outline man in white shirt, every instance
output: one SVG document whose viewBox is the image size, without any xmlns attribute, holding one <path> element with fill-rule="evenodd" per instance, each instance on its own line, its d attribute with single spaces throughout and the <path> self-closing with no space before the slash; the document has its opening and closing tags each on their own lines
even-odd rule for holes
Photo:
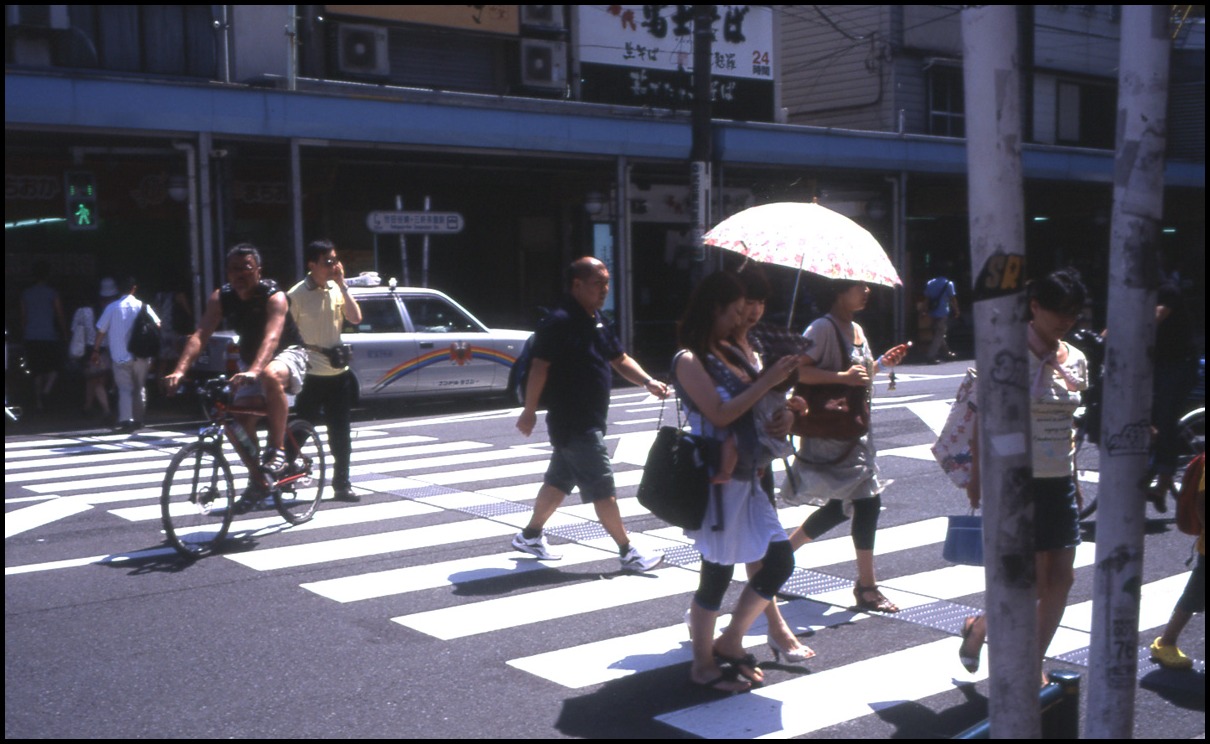
<svg viewBox="0 0 1210 744">
<path fill-rule="evenodd" d="M 107 338 L 114 379 L 119 394 L 117 427 L 119 431 L 132 432 L 142 428 L 145 411 L 145 386 L 151 358 L 134 358 L 128 348 L 128 342 L 136 319 L 144 303 L 135 296 L 137 285 L 133 277 L 128 277 L 121 282 L 123 295 L 105 308 L 96 325 L 98 332 L 92 353 L 97 358 Z M 160 321 L 152 308 L 148 306 L 148 312 L 158 326 Z"/>
</svg>

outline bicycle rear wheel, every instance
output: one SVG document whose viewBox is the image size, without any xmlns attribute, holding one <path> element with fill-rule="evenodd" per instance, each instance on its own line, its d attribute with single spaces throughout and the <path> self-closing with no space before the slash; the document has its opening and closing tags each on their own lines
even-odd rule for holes
<svg viewBox="0 0 1210 744">
<path fill-rule="evenodd" d="M 168 541 L 181 555 L 192 559 L 209 553 L 227 535 L 233 516 L 234 483 L 230 467 L 217 443 L 191 442 L 174 455 L 167 469 L 162 487 L 161 502 L 162 525 Z"/>
<path fill-rule="evenodd" d="M 278 481 L 278 487 L 274 489 L 277 509 L 290 524 L 300 524 L 311 519 L 319 507 L 326 482 L 325 456 L 323 442 L 310 423 L 297 418 L 288 425 L 285 447 L 288 461 L 288 468 Z"/>
</svg>

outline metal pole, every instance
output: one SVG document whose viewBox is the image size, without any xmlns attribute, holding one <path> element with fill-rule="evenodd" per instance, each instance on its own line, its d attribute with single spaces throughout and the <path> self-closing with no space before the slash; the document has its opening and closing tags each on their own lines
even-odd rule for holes
<svg viewBox="0 0 1210 744">
<path fill-rule="evenodd" d="M 287 5 L 288 21 L 285 30 L 288 42 L 287 59 L 287 90 L 294 91 L 297 87 L 297 5 Z"/>
<path fill-rule="evenodd" d="M 1162 214 L 1169 53 L 1168 6 L 1132 5 L 1122 7 L 1121 47 L 1117 144 L 1109 269 L 1108 328 L 1105 368 L 1106 399 L 1117 403 L 1104 409 L 1101 442 L 1101 491 L 1098 508 L 1088 706 L 1088 736 L 1095 738 L 1127 738 L 1132 735 L 1137 668 L 1137 637 L 1144 548 L 1145 501 L 1142 482 L 1147 464 L 1153 376 L 1151 354 L 1156 328 L 1157 242 Z"/>
<path fill-rule="evenodd" d="M 291 229 L 292 252 L 295 264 L 295 271 L 294 276 L 302 276 L 306 274 L 303 249 L 303 224 L 300 149 L 298 138 L 291 138 L 289 145 L 290 169 Z"/>
<path fill-rule="evenodd" d="M 716 5 L 698 5 L 694 7 L 693 58 L 693 83 L 694 87 L 690 181 L 690 195 L 693 208 L 693 242 L 700 271 L 704 268 L 705 248 L 701 238 L 710 226 L 710 208 L 712 141 L 712 114 L 711 91 L 713 21 L 716 11 Z"/>
<path fill-rule="evenodd" d="M 201 320 L 205 299 L 216 286 L 215 279 L 216 254 L 214 232 L 214 203 L 212 197 L 211 163 L 213 146 L 212 135 L 208 132 L 201 132 L 198 136 L 198 170 L 199 221 L 201 229 L 202 284 L 195 296 L 195 318 Z"/>
<path fill-rule="evenodd" d="M 1020 109 L 1015 56 L 1017 29 L 1015 8 L 995 5 L 964 8 L 962 14 L 972 276 L 977 346 L 979 425 L 979 462 L 984 531 L 988 647 L 990 667 L 989 720 L 995 738 L 1038 738 L 1040 721 L 1037 698 L 1041 673 L 1037 636 L 1032 507 L 1027 490 L 1030 474 L 1030 434 L 1026 327 L 1023 182 L 1020 152 Z"/>
<path fill-rule="evenodd" d="M 619 156 L 616 161 L 616 186 L 614 204 L 615 255 L 619 263 L 619 271 L 621 275 L 618 281 L 620 291 L 617 301 L 617 309 L 620 319 L 617 330 L 624 349 L 634 352 L 635 334 L 635 307 L 633 291 L 634 284 L 632 242 L 630 238 L 631 228 L 629 201 L 630 167 L 628 159 L 624 156 Z"/>
<path fill-rule="evenodd" d="M 402 232 L 399 236 L 399 249 L 401 264 L 402 286 L 411 286 L 409 273 L 408 260 L 406 246 L 406 237 Z M 397 195 L 395 201 L 396 211 L 403 211 L 403 201 L 401 195 Z"/>
<path fill-rule="evenodd" d="M 422 240 L 422 286 L 427 288 L 429 285 L 429 263 L 430 235 L 425 233 Z M 424 211 L 427 212 L 431 210 L 431 198 L 427 195 L 424 200 Z"/>
</svg>

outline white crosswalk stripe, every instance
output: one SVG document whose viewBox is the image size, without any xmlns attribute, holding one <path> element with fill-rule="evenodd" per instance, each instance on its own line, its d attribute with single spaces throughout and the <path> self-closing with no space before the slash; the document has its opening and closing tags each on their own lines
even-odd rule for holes
<svg viewBox="0 0 1210 744">
<path fill-rule="evenodd" d="M 525 525 L 549 458 L 549 447 L 541 440 L 513 447 L 472 439 L 443 440 L 426 434 L 418 421 L 358 426 L 352 465 L 353 484 L 365 498 L 361 504 L 321 509 L 313 521 L 291 528 L 273 511 L 254 512 L 235 519 L 229 540 L 260 536 L 256 549 L 218 556 L 258 573 L 296 570 L 302 590 L 339 605 L 378 600 L 385 620 L 444 642 L 526 630 L 543 622 L 615 612 L 648 617 L 636 606 L 680 597 L 683 609 L 697 586 L 699 567 L 680 529 L 660 527 L 631 535 L 640 548 L 681 556 L 641 576 L 619 572 L 616 546 L 600 527 L 593 507 L 571 497 L 547 524 L 563 560 L 543 562 L 509 549 L 507 539 Z M 660 722 L 694 736 L 737 738 L 800 736 L 985 678 L 987 667 L 972 676 L 956 665 L 957 640 L 953 636 L 851 661 L 829 660 L 824 669 L 751 691 L 658 715 Z M 6 449 L 5 478 L 35 496 L 5 514 L 6 539 L 96 508 L 149 533 L 160 530 L 160 479 L 172 453 L 193 434 L 175 431 L 144 444 L 100 437 L 22 442 Z M 509 667 L 574 691 L 690 662 L 691 654 L 685 624 L 667 601 L 643 630 L 612 634 L 608 622 L 584 621 L 584 642 L 505 660 Z M 977 596 L 985 590 L 982 568 L 939 564 L 929 569 L 882 580 L 884 594 L 906 611 Z M 620 512 L 625 519 L 649 516 L 633 496 L 659 408 L 637 401 L 627 422 L 612 429 Z M 786 622 L 799 631 L 866 625 L 872 615 L 852 610 L 852 584 L 840 581 L 827 588 L 780 602 Z M 939 517 L 879 529 L 876 552 L 882 558 L 934 547 L 939 560 L 947 519 Z M 1141 629 L 1162 626 L 1190 574 L 1178 573 L 1143 585 Z M 853 560 L 853 546 L 847 534 L 838 534 L 798 551 L 796 571 L 822 573 Z M 1091 630 L 1091 601 L 1069 605 L 1049 653 L 1054 656 L 1086 648 Z M 384 556 L 479 543 L 496 549 L 463 557 L 382 568 Z M 6 567 L 6 576 L 171 553 L 159 547 L 139 552 Z M 458 596 L 460 587 L 562 571 L 564 582 L 532 585 L 514 592 Z M 934 431 L 948 409 L 946 401 L 906 400 L 899 402 Z M 769 658 L 763 617 L 754 624 L 743 643 L 761 658 Z M 886 448 L 881 457 L 932 459 L 926 444 Z M 787 528 L 800 524 L 813 507 L 786 507 L 779 514 Z M 1076 571 L 1091 569 L 1096 546 L 1085 542 L 1076 550 Z M 480 421 L 515 416 L 515 412 L 442 417 L 442 421 Z M 427 601 L 433 591 L 457 598 L 435 606 Z M 308 568 L 330 567 L 327 577 L 309 579 Z M 270 536 L 279 532 L 291 536 L 275 546 Z M 237 488 L 246 481 L 235 462 Z M 366 558 L 379 558 L 370 569 L 362 565 Z"/>
</svg>

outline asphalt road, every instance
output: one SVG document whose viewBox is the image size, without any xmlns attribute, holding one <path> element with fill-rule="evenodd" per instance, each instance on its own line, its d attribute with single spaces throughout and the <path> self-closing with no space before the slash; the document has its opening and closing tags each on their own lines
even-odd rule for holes
<svg viewBox="0 0 1210 744">
<path fill-rule="evenodd" d="M 541 432 L 526 440 L 513 429 L 516 412 L 494 402 L 435 406 L 378 406 L 360 413 L 355 426 L 354 482 L 363 498 L 359 504 L 326 503 L 312 523 L 288 529 L 271 509 L 244 516 L 219 554 L 190 564 L 165 547 L 159 525 L 158 484 L 169 456 L 196 429 L 177 411 L 157 415 L 153 427 L 133 437 L 94 430 L 6 429 L 5 732 L 7 738 L 337 737 L 342 738 L 687 738 L 692 737 L 921 738 L 953 736 L 986 717 L 988 657 L 979 673 L 969 675 L 957 662 L 956 624 L 983 600 L 981 569 L 947 564 L 940 556 L 946 515 L 964 512 L 964 500 L 926 453 L 966 365 L 904 367 L 895 390 L 879 385 L 873 419 L 884 475 L 895 481 L 886 492 L 877 548 L 879 577 L 886 593 L 906 610 L 896 617 L 852 611 L 853 552 L 844 526 L 800 551 L 783 609 L 818 655 L 804 665 L 775 664 L 758 625 L 748 642 L 766 670 L 767 685 L 753 693 L 727 697 L 687 685 L 688 647 L 682 616 L 697 581 L 694 555 L 679 533 L 643 511 L 632 498 L 661 406 L 636 388 L 616 389 L 610 431 L 624 517 L 635 543 L 666 553 L 666 564 L 644 576 L 621 573 L 612 543 L 574 495 L 549 525 L 566 557 L 559 563 L 539 564 L 509 549 L 510 536 L 526 521 L 549 452 Z M 1144 653 L 1135 695 L 1135 738 L 1204 738 L 1204 662 L 1188 674 L 1156 670 Z M 1140 648 L 1157 635 L 1185 581 L 1191 538 L 1177 532 L 1169 514 L 1150 513 L 1147 528 Z M 1088 674 L 1080 649 L 1087 647 L 1096 519 L 1087 524 L 1068 610 L 1046 667 Z M 1180 646 L 1197 659 L 1205 659 L 1205 616 L 1197 615 L 1185 631 Z M 810 507 L 782 507 L 783 525 L 800 522 Z"/>
</svg>

